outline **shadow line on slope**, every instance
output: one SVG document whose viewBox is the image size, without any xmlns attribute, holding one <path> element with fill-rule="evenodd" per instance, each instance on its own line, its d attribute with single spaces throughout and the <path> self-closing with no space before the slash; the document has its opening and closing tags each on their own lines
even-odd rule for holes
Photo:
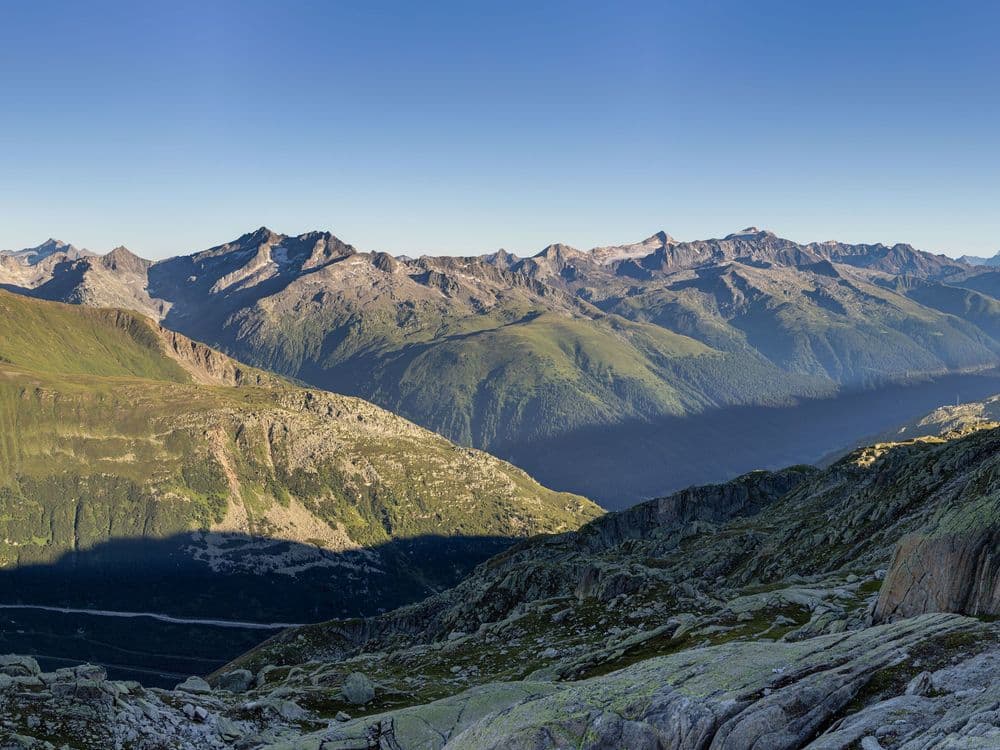
<svg viewBox="0 0 1000 750">
<path fill-rule="evenodd" d="M 62 612 L 30 607 L 0 609 L 0 653 L 43 654 L 42 665 L 59 666 L 66 660 L 78 663 L 89 661 L 107 666 L 111 675 L 149 685 L 173 686 L 177 674 L 206 674 L 251 648 L 279 629 L 174 621 L 146 616 L 122 617 L 100 611 L 157 613 L 171 618 L 281 624 L 371 615 L 422 599 L 434 592 L 453 585 L 477 565 L 518 540 L 504 537 L 425 536 L 393 541 L 360 551 L 331 552 L 289 541 L 230 534 L 212 541 L 228 550 L 230 560 L 248 562 L 247 554 L 266 554 L 299 571 L 295 575 L 259 569 L 215 571 L 205 562 L 192 558 L 190 548 L 206 549 L 205 536 L 195 533 L 159 539 L 144 538 L 112 539 L 85 550 L 68 552 L 53 561 L 0 570 L 0 604 L 69 608 L 96 612 Z"/>
<path fill-rule="evenodd" d="M 829 399 L 803 399 L 791 406 L 739 406 L 710 410 L 687 417 L 665 417 L 654 420 L 626 420 L 617 424 L 589 427 L 525 444 L 504 444 L 489 446 L 494 454 L 524 469 L 543 485 L 556 489 L 584 494 L 610 510 L 621 510 L 646 498 L 662 496 L 685 487 L 722 481 L 756 469 L 776 469 L 797 464 L 810 463 L 923 415 L 943 404 L 978 400 L 1000 392 L 1000 370 L 981 373 L 949 375 L 923 382 L 848 393 Z"/>
</svg>

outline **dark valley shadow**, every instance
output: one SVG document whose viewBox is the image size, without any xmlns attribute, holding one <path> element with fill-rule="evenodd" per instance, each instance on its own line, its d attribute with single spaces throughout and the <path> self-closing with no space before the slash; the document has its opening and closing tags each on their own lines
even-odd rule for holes
<svg viewBox="0 0 1000 750">
<path fill-rule="evenodd" d="M 533 443 L 491 446 L 492 452 L 526 470 L 542 484 L 555 489 L 582 493 L 611 510 L 626 508 L 646 498 L 657 497 L 688 486 L 723 481 L 755 469 L 774 469 L 801 463 L 813 463 L 830 454 L 923 415 L 944 404 L 977 400 L 1000 392 L 1000 376 L 996 371 L 979 374 L 954 374 L 922 382 L 844 393 L 834 398 L 802 400 L 793 405 L 776 407 L 746 406 L 717 409 L 686 417 L 667 417 L 649 421 L 635 420 L 578 430 Z"/>
<path fill-rule="evenodd" d="M 428 536 L 394 541 L 363 550 L 332 552 L 293 542 L 236 535 L 212 536 L 209 544 L 203 534 L 183 534 L 163 539 L 114 539 L 84 551 L 69 552 L 50 564 L 35 564 L 0 570 L 0 653 L 34 654 L 47 669 L 89 661 L 105 665 L 117 679 L 135 679 L 147 685 L 172 686 L 187 675 L 208 673 L 277 632 L 283 624 L 316 622 L 334 618 L 367 616 L 413 602 L 455 584 L 478 564 L 509 547 L 516 539 L 497 537 L 456 537 Z M 128 617 L 101 613 L 153 613 L 183 620 L 223 622 L 180 622 L 146 616 Z M 61 612 L 41 607 L 92 611 Z"/>
</svg>

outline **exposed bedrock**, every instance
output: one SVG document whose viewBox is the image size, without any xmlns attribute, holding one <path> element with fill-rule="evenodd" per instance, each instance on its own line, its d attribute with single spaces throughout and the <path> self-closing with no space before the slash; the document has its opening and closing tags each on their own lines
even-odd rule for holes
<svg viewBox="0 0 1000 750">
<path fill-rule="evenodd" d="M 950 612 L 974 615 L 1000 615 L 1000 523 L 982 531 L 930 536 L 915 534 L 904 537 L 897 546 L 893 561 L 880 594 L 874 615 L 876 622 L 884 622 L 931 612 Z"/>
</svg>

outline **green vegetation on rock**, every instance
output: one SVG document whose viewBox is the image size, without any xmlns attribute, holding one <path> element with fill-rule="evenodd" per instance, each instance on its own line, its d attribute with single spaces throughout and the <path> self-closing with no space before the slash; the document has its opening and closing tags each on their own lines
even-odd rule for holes
<svg viewBox="0 0 1000 750">
<path fill-rule="evenodd" d="M 545 490 L 523 472 L 484 453 L 460 447 L 361 400 L 299 388 L 236 363 L 132 313 L 64 306 L 0 292 L 0 561 L 5 566 L 54 562 L 67 553 L 81 553 L 113 539 L 159 538 L 204 531 L 283 540 L 329 552 L 351 551 L 380 544 L 436 536 L 459 539 L 512 538 L 571 529 L 601 511 L 582 497 Z M 209 563 L 225 559 L 225 550 L 208 539 L 199 553 Z M 252 570 L 267 562 L 252 557 L 229 561 Z"/>
</svg>

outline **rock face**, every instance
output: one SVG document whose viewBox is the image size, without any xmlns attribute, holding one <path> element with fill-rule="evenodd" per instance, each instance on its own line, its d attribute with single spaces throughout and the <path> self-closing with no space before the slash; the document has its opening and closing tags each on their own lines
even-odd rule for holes
<svg viewBox="0 0 1000 750">
<path fill-rule="evenodd" d="M 1000 716 L 982 711 L 1000 698 L 1000 687 L 990 677 L 989 666 L 999 664 L 998 630 L 959 616 L 931 615 L 848 634 L 822 636 L 797 643 L 732 643 L 643 661 L 611 674 L 575 682 L 527 681 L 485 684 L 429 704 L 344 721 L 285 745 L 298 750 L 354 747 L 359 738 L 378 735 L 387 743 L 370 747 L 460 750 L 545 750 L 565 747 L 693 750 L 798 749 L 847 750 L 868 735 L 890 736 L 894 747 L 934 747 L 946 737 L 974 742 L 1000 736 Z M 932 697 L 908 695 L 907 682 L 922 664 L 934 670 L 920 673 L 932 686 Z M 855 703 L 865 704 L 863 710 L 844 710 Z"/>
<path fill-rule="evenodd" d="M 760 471 L 747 474 L 734 481 L 682 490 L 665 497 L 640 503 L 623 511 L 609 514 L 588 525 L 579 542 L 592 553 L 621 544 L 629 539 L 646 539 L 661 530 L 674 530 L 700 522 L 708 524 L 722 523 L 734 518 L 754 515 L 768 504 L 808 479 L 816 470 L 808 465 L 774 472 Z"/>
<path fill-rule="evenodd" d="M 973 615 L 1000 615 L 1000 526 L 976 532 L 938 536 L 916 535 L 905 537 L 898 545 L 875 611 L 875 620 L 883 622 L 929 612 L 955 612 Z"/>
<path fill-rule="evenodd" d="M 277 386 L 282 384 L 281 379 L 263 371 L 243 365 L 235 360 L 211 348 L 177 333 L 150 322 L 155 332 L 162 341 L 165 353 L 177 362 L 199 383 L 238 386 L 254 385 Z"/>
<path fill-rule="evenodd" d="M 949 442 L 955 449 L 954 455 L 931 471 L 937 474 L 937 489 L 930 489 L 928 496 L 933 502 L 923 510 L 927 519 L 899 539 L 874 614 L 875 621 L 883 622 L 929 612 L 955 612 L 976 615 L 1000 615 L 1000 458 L 997 445 L 991 438 L 1000 430 L 982 428 L 975 434 Z"/>
</svg>

